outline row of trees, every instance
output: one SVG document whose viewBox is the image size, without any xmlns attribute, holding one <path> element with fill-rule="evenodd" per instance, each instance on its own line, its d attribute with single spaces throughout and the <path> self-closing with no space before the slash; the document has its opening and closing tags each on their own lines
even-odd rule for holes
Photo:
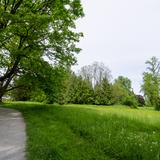
<svg viewBox="0 0 160 160">
<path fill-rule="evenodd" d="M 78 75 L 74 75 L 75 79 L 71 84 L 71 89 L 76 87 L 77 85 L 77 89 L 75 93 L 74 90 L 71 91 L 72 93 L 70 97 L 75 97 L 68 101 L 71 103 L 83 103 L 102 104 L 106 105 L 118 103 L 121 104 L 132 105 L 130 106 L 142 105 L 147 104 L 145 105 L 153 107 L 157 110 L 160 110 L 160 62 L 158 58 L 154 57 L 153 57 L 147 61 L 146 62 L 146 70 L 143 74 L 143 83 L 141 86 L 141 92 L 142 92 L 144 96 L 139 95 L 135 95 L 132 89 L 131 82 L 127 77 L 120 76 L 111 83 L 111 73 L 109 69 L 101 63 L 95 63 L 92 65 L 82 67 Z"/>
<path fill-rule="evenodd" d="M 82 67 L 80 71 L 76 74 L 65 68 L 59 65 L 53 67 L 46 62 L 44 67 L 40 71 L 36 65 L 35 72 L 30 72 L 25 74 L 22 76 L 14 78 L 13 86 L 21 86 L 9 93 L 14 100 L 27 100 L 44 102 L 49 103 L 65 103 L 88 104 L 106 105 L 117 104 L 123 104 L 133 106 L 139 105 L 143 106 L 145 103 L 143 96 L 139 95 L 135 95 L 132 89 L 131 82 L 127 77 L 120 76 L 112 82 L 111 81 L 112 78 L 110 69 L 102 63 L 97 62 L 87 66 Z M 147 70 L 143 74 L 143 80 L 142 91 L 144 95 L 146 101 L 146 105 L 150 106 L 154 106 L 158 111 L 160 102 L 159 97 L 160 88 L 159 77 L 159 70 L 160 63 L 156 57 L 152 57 L 149 61 L 146 62 L 147 66 Z M 34 70 L 32 66 L 32 71 Z"/>
<path fill-rule="evenodd" d="M 140 90 L 144 93 L 144 98 L 140 95 L 135 95 L 132 89 L 131 80 L 126 77 L 120 76 L 112 82 L 111 70 L 102 63 L 95 62 L 91 65 L 85 66 L 81 68 L 77 74 L 73 73 L 68 67 L 67 69 L 60 65 L 53 66 L 43 61 L 45 67 L 41 67 L 41 70 L 39 70 L 40 66 L 35 66 L 35 69 L 32 65 L 32 70 L 22 75 L 24 76 L 15 77 L 13 83 L 14 86 L 19 86 L 16 90 L 16 87 L 11 93 L 10 91 L 10 96 L 15 100 L 27 100 L 44 102 L 49 103 L 59 103 L 63 104 L 66 103 L 87 104 L 108 105 L 119 104 L 123 104 L 131 106 L 136 106 L 138 105 L 143 106 L 144 104 L 155 107 L 158 111 L 160 108 L 160 62 L 156 57 L 152 57 L 151 59 L 146 62 L 147 67 L 146 72 L 143 73 L 143 83 Z"/>
<path fill-rule="evenodd" d="M 50 103 L 54 103 L 54 102 L 63 104 L 64 103 L 87 104 L 105 105 L 122 104 L 131 106 L 144 105 L 143 97 L 139 96 L 136 96 L 132 90 L 131 84 L 131 80 L 126 77 L 120 76 L 116 79 L 115 79 L 114 83 L 111 83 L 112 75 L 111 77 L 111 72 L 108 67 L 101 63 L 96 62 L 91 65 L 86 66 L 82 67 L 80 71 L 76 74 L 59 66 L 52 68 L 48 66 L 47 73 L 48 77 L 44 76 L 43 72 L 35 75 L 25 75 L 20 78 L 14 80 L 15 85 L 22 85 L 22 87 L 11 92 L 11 96 L 16 100 L 28 100 L 44 102 Z M 36 79 L 41 79 L 39 80 Z"/>
<path fill-rule="evenodd" d="M 128 78 L 121 76 L 118 77 L 112 85 L 111 80 L 111 73 L 109 69 L 102 63 L 98 63 L 96 62 L 91 65 L 82 67 L 78 74 L 79 75 L 72 74 L 70 78 L 69 88 L 67 94 L 69 103 L 87 104 L 108 105 L 116 104 L 116 103 L 129 105 L 136 106 L 136 97 L 132 91 L 131 82 Z"/>
</svg>

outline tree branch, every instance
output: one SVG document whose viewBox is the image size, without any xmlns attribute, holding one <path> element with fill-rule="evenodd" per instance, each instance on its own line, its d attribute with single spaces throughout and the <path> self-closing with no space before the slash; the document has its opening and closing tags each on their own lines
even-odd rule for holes
<svg viewBox="0 0 160 160">
<path fill-rule="evenodd" d="M 23 2 L 23 0 L 19 0 L 14 6 L 11 11 L 11 14 L 15 14 L 16 13 L 18 9 L 21 5 Z"/>
<path fill-rule="evenodd" d="M 15 89 L 24 87 L 24 85 L 20 85 L 18 86 L 12 87 L 6 90 L 5 92 L 7 92 L 11 91 Z"/>
<path fill-rule="evenodd" d="M 15 62 L 13 66 L 10 70 L 11 71 L 6 72 L 6 74 L 4 76 L 0 77 L 0 81 L 4 81 L 5 79 L 9 78 L 14 74 L 19 63 L 21 59 L 19 56 L 18 56 L 16 60 L 15 61 Z"/>
</svg>

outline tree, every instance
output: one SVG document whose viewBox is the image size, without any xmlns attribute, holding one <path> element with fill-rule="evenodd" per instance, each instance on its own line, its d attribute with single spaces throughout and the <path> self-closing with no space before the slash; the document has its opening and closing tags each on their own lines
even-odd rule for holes
<svg viewBox="0 0 160 160">
<path fill-rule="evenodd" d="M 116 104 L 122 104 L 123 100 L 124 97 L 128 96 L 128 94 L 124 88 L 118 83 L 114 83 L 112 86 L 112 94 L 113 98 L 111 99 L 113 99 L 113 103 Z"/>
<path fill-rule="evenodd" d="M 112 78 L 110 69 L 101 62 L 94 62 L 92 65 L 93 79 L 93 83 L 94 87 L 95 85 L 100 83 L 105 79 L 109 81 L 112 79 L 110 78 Z"/>
<path fill-rule="evenodd" d="M 91 87 L 94 92 L 95 93 L 90 95 L 92 95 L 92 101 L 89 101 L 95 104 L 107 105 L 111 103 L 111 87 L 110 80 L 112 76 L 111 77 L 111 72 L 109 68 L 102 63 L 98 62 L 94 62 L 93 64 L 82 67 L 80 71 L 79 70 L 79 74 L 82 78 L 82 79 L 90 84 L 89 86 Z"/>
<path fill-rule="evenodd" d="M 155 77 L 150 73 L 144 73 L 143 76 L 143 85 L 141 86 L 142 88 L 142 90 L 145 96 L 146 101 L 148 105 L 155 106 L 156 100 L 158 95 L 159 89 L 159 85 L 156 77 Z"/>
<path fill-rule="evenodd" d="M 158 110 L 160 109 L 160 107 L 156 107 L 159 106 L 159 105 L 158 101 L 159 103 L 160 91 L 160 63 L 158 59 L 159 58 L 154 57 L 153 56 L 150 60 L 146 61 L 147 68 L 147 72 L 144 72 L 143 75 L 143 85 L 141 87 L 144 94 L 147 102 L 149 106 L 150 105 L 153 106 Z"/>
<path fill-rule="evenodd" d="M 36 66 L 38 62 L 38 66 L 44 59 L 49 59 L 52 64 L 56 64 L 58 63 L 64 66 L 68 66 L 75 63 L 75 53 L 79 53 L 80 49 L 76 47 L 76 43 L 82 35 L 81 33 L 75 33 L 74 31 L 75 25 L 74 21 L 78 18 L 83 16 L 83 10 L 81 5 L 80 0 L 67 1 L 55 0 L 15 0 L 9 1 L 5 0 L 0 2 L 0 101 L 2 101 L 2 96 L 7 92 L 19 86 L 12 86 L 12 81 L 14 77 L 19 77 L 27 72 L 28 65 L 32 64 Z"/>
<path fill-rule="evenodd" d="M 114 103 L 118 103 L 130 106 L 136 107 L 137 105 L 137 99 L 133 91 L 132 90 L 132 85 L 131 80 L 126 77 L 120 76 L 115 80 L 115 81 L 113 85 L 113 90 L 112 88 L 113 94 L 112 92 Z"/>
<path fill-rule="evenodd" d="M 83 104 L 93 104 L 94 98 L 92 85 L 89 81 L 85 80 L 80 76 L 78 76 L 73 73 L 70 78 L 69 83 L 68 91 L 67 95 L 68 99 L 68 103 Z"/>
<path fill-rule="evenodd" d="M 155 77 L 156 77 L 160 76 L 160 61 L 158 60 L 159 59 L 153 56 L 150 60 L 146 61 L 145 63 L 147 66 L 148 64 L 147 69 L 149 72 L 150 73 Z"/>
<path fill-rule="evenodd" d="M 125 89 L 128 93 L 132 92 L 131 81 L 131 80 L 126 77 L 120 76 L 115 80 L 115 83 L 119 84 L 121 87 Z"/>
<path fill-rule="evenodd" d="M 140 106 L 144 106 L 145 104 L 145 100 L 143 96 L 141 95 L 136 95 L 139 107 Z"/>
<path fill-rule="evenodd" d="M 112 98 L 112 87 L 108 80 L 109 79 L 104 78 L 100 84 L 96 84 L 95 88 L 94 89 L 95 98 L 94 100 L 95 104 L 100 105 L 111 105 L 113 103 Z"/>
<path fill-rule="evenodd" d="M 82 67 L 80 71 L 79 70 L 79 74 L 82 78 L 87 80 L 91 82 L 93 86 L 93 88 L 96 84 L 100 84 L 103 80 L 104 79 L 106 79 L 110 81 L 110 80 L 112 76 L 111 77 L 111 73 L 110 69 L 101 62 L 94 62 L 93 64 Z"/>
<path fill-rule="evenodd" d="M 13 82 L 15 86 L 22 86 L 19 88 L 17 88 L 10 93 L 12 93 L 11 96 L 16 100 L 25 100 L 38 101 L 42 102 L 43 101 L 49 103 L 54 103 L 52 102 L 60 103 L 60 97 L 63 97 L 63 93 L 65 93 L 66 83 L 66 79 L 68 79 L 68 70 L 65 69 L 60 66 L 55 66 L 54 68 L 46 62 L 43 64 L 46 66 L 39 70 L 39 67 L 33 68 L 33 66 L 29 73 L 29 68 L 27 73 L 22 75 L 21 77 L 16 78 L 15 77 Z"/>
</svg>

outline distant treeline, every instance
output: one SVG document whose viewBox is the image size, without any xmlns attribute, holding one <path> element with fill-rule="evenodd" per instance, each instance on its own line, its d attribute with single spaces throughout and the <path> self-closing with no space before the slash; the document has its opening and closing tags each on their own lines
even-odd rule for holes
<svg viewBox="0 0 160 160">
<path fill-rule="evenodd" d="M 26 84 L 21 87 L 12 91 L 10 95 L 14 100 L 33 101 L 37 101 L 49 103 L 58 103 L 63 104 L 67 103 L 84 104 L 108 105 L 118 104 L 122 104 L 131 106 L 144 105 L 144 101 L 142 96 L 138 96 L 138 102 L 137 97 L 132 90 L 131 84 L 131 80 L 126 77 L 120 76 L 111 84 L 111 77 L 112 79 L 111 73 L 108 67 L 101 63 L 96 62 L 91 65 L 86 66 L 82 67 L 80 71 L 76 74 L 69 70 L 67 71 L 60 67 L 55 67 L 52 72 L 48 73 L 48 77 L 44 77 L 37 74 L 37 78 L 33 75 L 25 75 L 22 77 L 15 80 L 16 85 L 20 86 L 22 84 Z M 41 81 L 35 79 L 41 78 Z"/>
<path fill-rule="evenodd" d="M 154 106 L 158 111 L 160 107 L 160 78 L 159 74 L 160 70 L 160 63 L 156 57 L 152 57 L 149 61 L 146 62 L 147 66 L 147 71 L 143 73 L 143 83 L 141 87 L 141 90 L 144 96 L 135 94 L 132 88 L 132 83 L 130 79 L 123 76 L 119 76 L 116 80 L 112 80 L 111 70 L 102 63 L 94 62 L 93 64 L 85 66 L 80 69 L 78 73 L 75 73 L 69 69 L 65 69 L 59 66 L 54 67 L 48 66 L 47 74 L 48 76 L 43 77 L 43 71 L 39 75 L 29 74 L 23 76 L 14 80 L 15 86 L 23 86 L 9 93 L 13 100 L 34 101 L 49 103 L 54 103 L 65 104 L 69 103 L 80 104 L 110 105 L 119 104 L 126 105 L 134 107 L 139 106 L 145 106 L 143 105 Z"/>
</svg>

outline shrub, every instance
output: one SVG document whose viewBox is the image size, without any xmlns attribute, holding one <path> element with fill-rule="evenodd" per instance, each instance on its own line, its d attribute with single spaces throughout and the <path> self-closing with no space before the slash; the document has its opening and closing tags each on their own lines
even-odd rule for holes
<svg viewBox="0 0 160 160">
<path fill-rule="evenodd" d="M 36 89 L 38 90 L 31 92 L 31 96 L 30 99 L 31 101 L 40 102 L 45 102 L 46 103 L 47 96 L 46 95 L 44 91 L 40 89 Z"/>
<path fill-rule="evenodd" d="M 137 101 L 135 97 L 136 96 L 127 96 L 123 98 L 123 100 L 122 104 L 125 105 L 133 107 L 136 107 L 137 105 Z"/>
<path fill-rule="evenodd" d="M 137 100 L 138 104 L 138 106 L 144 106 L 145 105 L 145 101 L 143 96 L 141 95 L 136 95 Z"/>
</svg>

